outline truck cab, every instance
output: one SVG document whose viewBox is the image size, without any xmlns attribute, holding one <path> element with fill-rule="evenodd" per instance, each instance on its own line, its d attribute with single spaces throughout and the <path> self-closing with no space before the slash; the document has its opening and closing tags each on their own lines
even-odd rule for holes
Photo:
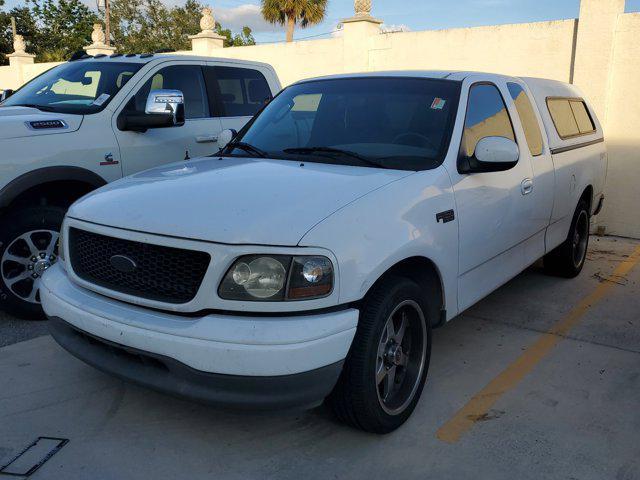
<svg viewBox="0 0 640 480">
<path fill-rule="evenodd" d="M 0 307 L 20 317 L 41 317 L 39 282 L 42 273 L 56 261 L 58 232 L 66 209 L 76 200 L 92 190 L 124 176 L 167 163 L 213 154 L 218 150 L 217 137 L 223 129 L 239 129 L 280 90 L 280 83 L 272 67 L 261 63 L 178 55 L 114 55 L 83 56 L 54 68 L 32 80 L 0 102 L 0 285 Z M 181 99 L 180 119 L 148 112 L 150 98 L 158 99 L 164 91 Z"/>
</svg>

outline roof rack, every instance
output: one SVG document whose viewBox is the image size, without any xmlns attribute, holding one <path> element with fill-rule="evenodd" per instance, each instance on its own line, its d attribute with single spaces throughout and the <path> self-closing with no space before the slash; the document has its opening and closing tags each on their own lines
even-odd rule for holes
<svg viewBox="0 0 640 480">
<path fill-rule="evenodd" d="M 86 51 L 82 49 L 81 49 L 72 54 L 68 61 L 71 62 L 75 61 L 80 60 L 87 57 L 88 56 Z"/>
</svg>

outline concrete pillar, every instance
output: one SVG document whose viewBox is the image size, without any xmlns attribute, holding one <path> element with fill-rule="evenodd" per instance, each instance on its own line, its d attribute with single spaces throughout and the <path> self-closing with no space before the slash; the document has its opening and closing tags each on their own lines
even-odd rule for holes
<svg viewBox="0 0 640 480">
<path fill-rule="evenodd" d="M 606 123 L 606 110 L 610 73 L 613 57 L 613 48 L 617 23 L 619 15 L 624 13 L 625 0 L 581 0 L 577 34 L 573 83 L 579 87 L 592 104 L 601 122 Z"/>
<path fill-rule="evenodd" d="M 213 12 L 211 8 L 207 7 L 202 10 L 202 16 L 200 22 L 201 32 L 188 38 L 192 41 L 192 49 L 195 55 L 206 56 L 213 55 L 216 49 L 224 48 L 225 37 L 215 33 L 215 20 L 213 16 Z"/>
<path fill-rule="evenodd" d="M 25 81 L 24 66 L 34 64 L 35 55 L 30 54 L 25 52 L 26 46 L 25 41 L 22 35 L 15 35 L 14 42 L 13 40 L 14 53 L 7 56 L 9 60 L 9 64 L 15 75 L 15 85 L 21 86 Z"/>
<path fill-rule="evenodd" d="M 371 0 L 355 0 L 354 4 L 355 8 L 355 16 L 342 21 L 343 29 L 344 53 L 344 68 L 346 73 L 355 72 L 362 72 L 370 70 L 369 57 L 369 52 L 372 38 L 380 34 L 382 21 L 374 18 L 370 15 L 371 9 Z"/>
</svg>

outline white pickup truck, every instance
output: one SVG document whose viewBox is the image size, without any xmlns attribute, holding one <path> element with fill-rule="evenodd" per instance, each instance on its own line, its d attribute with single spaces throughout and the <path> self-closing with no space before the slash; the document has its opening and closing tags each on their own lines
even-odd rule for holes
<svg viewBox="0 0 640 480">
<path fill-rule="evenodd" d="M 341 419 L 364 430 L 383 433 L 397 428 L 410 416 L 422 392 L 431 356 L 431 329 L 445 323 L 543 257 L 548 272 L 565 277 L 576 277 L 585 263 L 591 217 L 601 208 L 607 161 L 602 129 L 593 111 L 574 86 L 553 81 L 461 72 L 387 72 L 307 80 L 288 87 L 214 156 L 160 167 L 121 180 L 88 195 L 71 207 L 64 223 L 61 254 L 65 259 L 47 271 L 42 282 L 42 302 L 56 340 L 71 353 L 95 367 L 158 390 L 216 404 L 268 408 L 313 405 L 326 398 Z"/>
<path fill-rule="evenodd" d="M 39 294 L 40 275 L 57 259 L 56 247 L 59 229 L 67 207 L 89 191 L 127 175 L 159 165 L 214 153 L 218 150 L 217 135 L 224 129 L 239 129 L 280 90 L 280 83 L 272 67 L 260 63 L 174 55 L 115 55 L 78 58 L 48 71 L 14 92 L 4 91 L 0 111 L 0 306 L 18 316 L 29 318 L 42 316 Z M 184 101 L 180 116 L 149 114 L 147 100 L 162 92 L 182 96 Z M 162 128 L 176 125 L 181 128 Z"/>
</svg>

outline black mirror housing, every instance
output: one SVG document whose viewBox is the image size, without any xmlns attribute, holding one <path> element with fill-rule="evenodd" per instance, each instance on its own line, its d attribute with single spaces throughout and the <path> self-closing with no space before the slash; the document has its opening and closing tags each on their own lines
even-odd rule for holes
<svg viewBox="0 0 640 480">
<path fill-rule="evenodd" d="M 184 105 L 178 105 L 175 116 L 170 110 L 165 113 L 122 112 L 117 121 L 117 126 L 120 131 L 131 131 L 143 133 L 150 129 L 178 127 L 185 124 L 185 118 Z"/>
</svg>

